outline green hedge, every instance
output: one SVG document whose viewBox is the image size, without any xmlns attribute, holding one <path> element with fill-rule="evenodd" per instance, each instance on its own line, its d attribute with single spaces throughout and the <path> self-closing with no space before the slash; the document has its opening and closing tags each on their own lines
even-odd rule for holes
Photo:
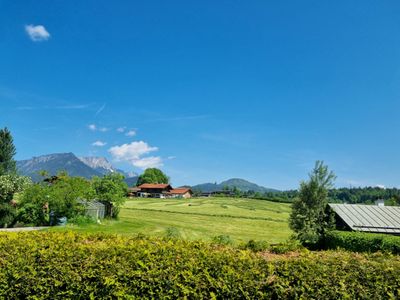
<svg viewBox="0 0 400 300">
<path fill-rule="evenodd" d="M 335 249 L 340 248 L 356 252 L 375 252 L 379 251 L 388 252 L 394 254 L 400 254 L 400 237 L 391 235 L 360 232 L 332 231 L 325 236 L 323 245 L 327 249 Z"/>
<path fill-rule="evenodd" d="M 259 254 L 250 251 L 199 242 L 140 237 L 124 237 L 99 234 L 58 233 L 54 232 L 31 232 L 27 233 L 0 233 L 0 299 L 100 299 L 109 298 L 174 299 L 178 298 L 197 299 L 292 299 L 300 298 L 331 299 L 355 298 L 372 299 L 400 298 L 400 257 L 381 254 L 357 254 L 339 251 L 303 252 L 294 256 Z"/>
</svg>

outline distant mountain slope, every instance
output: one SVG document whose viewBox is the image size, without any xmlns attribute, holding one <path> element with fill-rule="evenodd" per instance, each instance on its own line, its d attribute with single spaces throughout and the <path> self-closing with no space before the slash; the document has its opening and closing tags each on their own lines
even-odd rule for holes
<svg viewBox="0 0 400 300">
<path fill-rule="evenodd" d="M 193 190 L 198 190 L 204 192 L 213 192 L 223 190 L 225 186 L 231 188 L 235 187 L 242 191 L 251 191 L 263 193 L 268 192 L 274 192 L 278 191 L 278 190 L 261 186 L 243 179 L 237 178 L 233 178 L 222 182 L 218 184 L 216 183 L 206 183 L 193 186 L 192 187 Z"/>
<path fill-rule="evenodd" d="M 37 173 L 42 170 L 46 170 L 50 175 L 56 175 L 60 171 L 66 171 L 69 175 L 74 176 L 79 176 L 87 178 L 90 178 L 94 176 L 102 176 L 102 174 L 84 163 L 77 157 L 72 153 L 60 153 L 54 154 L 45 155 L 26 160 L 17 161 L 17 167 L 19 171 L 22 175 L 29 176 L 35 181 L 41 180 L 41 176 Z"/>
<path fill-rule="evenodd" d="M 107 159 L 103 157 L 78 157 L 83 163 L 100 173 L 104 175 L 110 173 L 117 172 L 117 171 Z"/>
<path fill-rule="evenodd" d="M 135 187 L 137 183 L 139 177 L 138 176 L 134 176 L 132 177 L 127 177 L 125 180 L 125 181 L 129 187 Z"/>
<path fill-rule="evenodd" d="M 102 176 L 111 173 L 116 172 L 124 174 L 126 183 L 130 186 L 133 186 L 137 183 L 138 175 L 132 172 L 128 173 L 113 167 L 111 163 L 109 163 L 107 159 L 103 157 L 81 157 L 79 158 L 72 153 L 59 153 L 57 154 L 53 154 L 45 155 L 26 160 L 17 161 L 17 167 L 20 173 L 20 174 L 31 177 L 33 181 L 38 181 L 42 179 L 38 173 L 43 170 L 47 171 L 50 175 L 55 175 L 61 171 L 66 171 L 71 176 L 80 176 L 89 179 L 95 176 Z"/>
<path fill-rule="evenodd" d="M 137 182 L 138 178 L 137 174 L 133 172 L 126 172 L 122 170 L 114 168 L 112 164 L 104 157 L 79 157 L 80 160 L 87 165 L 96 171 L 104 175 L 111 173 L 119 173 L 125 176 L 125 181 L 128 185 L 130 187 L 135 186 Z"/>
</svg>

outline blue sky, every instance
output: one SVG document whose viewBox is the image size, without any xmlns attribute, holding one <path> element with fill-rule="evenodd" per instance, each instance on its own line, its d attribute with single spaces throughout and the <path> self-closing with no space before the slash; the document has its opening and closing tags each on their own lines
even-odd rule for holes
<svg viewBox="0 0 400 300">
<path fill-rule="evenodd" d="M 116 165 L 126 170 L 139 172 L 147 166 L 159 166 L 168 174 L 175 185 L 220 181 L 233 177 L 241 177 L 265 186 L 283 189 L 296 188 L 317 159 L 324 160 L 338 176 L 337 186 L 360 186 L 369 185 L 400 186 L 400 99 L 400 3 L 395 1 L 171 1 L 0 1 L 0 127 L 8 126 L 12 131 L 18 153 L 17 160 L 48 153 L 72 152 L 78 155 L 94 155 L 105 156 Z"/>
</svg>

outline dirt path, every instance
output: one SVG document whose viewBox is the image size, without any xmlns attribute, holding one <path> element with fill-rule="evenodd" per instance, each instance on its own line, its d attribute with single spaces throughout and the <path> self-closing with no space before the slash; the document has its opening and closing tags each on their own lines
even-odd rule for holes
<svg viewBox="0 0 400 300">
<path fill-rule="evenodd" d="M 12 232 L 29 231 L 34 231 L 48 228 L 50 227 L 22 227 L 18 228 L 0 228 L 0 232 Z"/>
</svg>

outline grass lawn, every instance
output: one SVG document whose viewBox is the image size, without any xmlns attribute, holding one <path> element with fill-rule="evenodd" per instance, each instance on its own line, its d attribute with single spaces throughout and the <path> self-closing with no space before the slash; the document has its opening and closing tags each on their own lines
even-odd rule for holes
<svg viewBox="0 0 400 300">
<path fill-rule="evenodd" d="M 133 234 L 142 233 L 148 235 L 156 235 L 161 236 L 166 235 L 168 229 L 179 233 L 182 238 L 193 240 L 199 239 L 204 240 L 210 240 L 217 235 L 228 235 L 237 243 L 250 240 L 264 240 L 271 243 L 284 242 L 291 234 L 287 221 L 291 210 L 289 204 L 278 203 L 260 200 L 227 198 L 213 198 L 173 199 L 148 199 L 140 198 L 128 199 L 121 211 L 119 221 L 106 221 L 99 225 L 69 226 L 62 228 L 55 228 L 51 230 L 74 230 L 88 232 L 105 232 L 123 234 Z"/>
</svg>

